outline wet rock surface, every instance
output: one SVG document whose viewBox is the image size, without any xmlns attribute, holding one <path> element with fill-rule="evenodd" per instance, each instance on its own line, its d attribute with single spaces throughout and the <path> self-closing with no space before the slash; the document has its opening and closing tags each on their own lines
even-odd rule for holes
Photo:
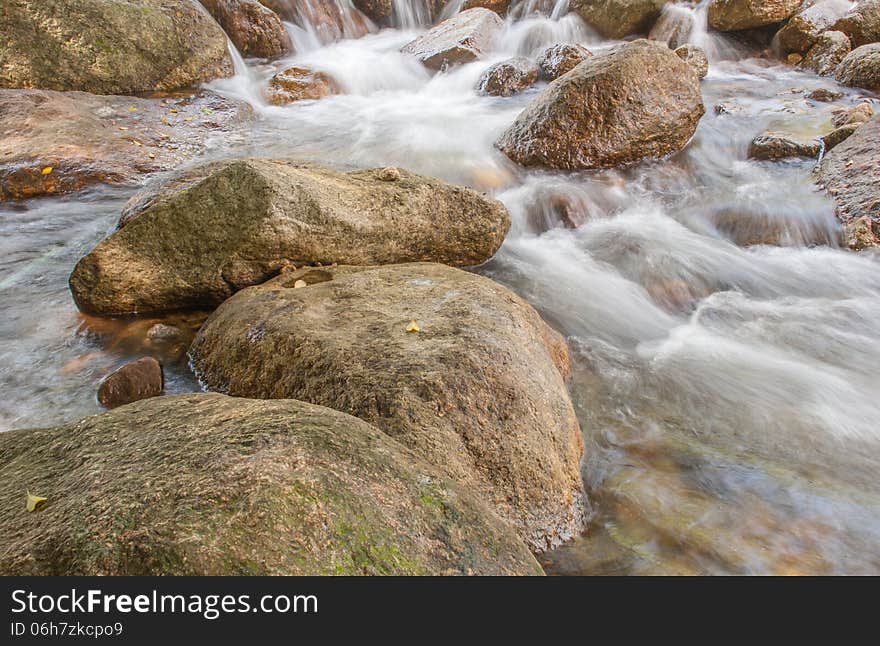
<svg viewBox="0 0 880 646">
<path fill-rule="evenodd" d="M 272 58 L 291 52 L 292 45 L 289 36 L 278 15 L 255 0 L 199 0 L 220 25 L 244 57 Z"/>
<path fill-rule="evenodd" d="M 494 38 L 503 26 L 503 22 L 496 12 L 482 8 L 474 8 L 457 14 L 441 23 L 403 47 L 401 51 L 414 56 L 429 68 L 436 70 L 476 60 L 490 47 Z"/>
<path fill-rule="evenodd" d="M 821 35 L 833 27 L 847 12 L 853 3 L 848 0 L 821 0 L 814 4 L 804 5 L 795 15 L 791 17 L 777 34 L 779 45 L 785 53 L 795 52 L 805 54 L 816 42 Z"/>
<path fill-rule="evenodd" d="M 494 65 L 481 75 L 477 85 L 477 91 L 482 94 L 497 96 L 509 96 L 521 92 L 530 87 L 538 80 L 539 72 L 538 65 L 526 57 L 517 57 Z"/>
<path fill-rule="evenodd" d="M 340 87 L 332 77 L 326 73 L 301 67 L 291 67 L 277 74 L 270 79 L 267 94 L 268 101 L 274 105 L 285 105 L 296 101 L 309 100 L 317 100 L 340 92 Z"/>
<path fill-rule="evenodd" d="M 151 357 L 144 357 L 123 366 L 106 377 L 100 385 L 97 396 L 99 401 L 103 407 L 110 409 L 141 400 L 161 395 L 164 388 L 164 378 L 162 366 L 157 360 Z"/>
<path fill-rule="evenodd" d="M 704 51 L 699 47 L 689 44 L 680 46 L 674 50 L 676 55 L 690 65 L 694 70 L 699 78 L 704 78 L 709 73 L 709 61 Z"/>
<path fill-rule="evenodd" d="M 712 0 L 708 12 L 708 22 L 710 27 L 719 31 L 737 31 L 762 27 L 783 21 L 791 16 L 801 7 L 803 0 Z"/>
<path fill-rule="evenodd" d="M 842 31 L 827 31 L 819 36 L 815 44 L 809 50 L 799 65 L 820 75 L 826 76 L 834 74 L 837 67 L 851 51 L 851 44 L 849 39 Z"/>
<path fill-rule="evenodd" d="M 666 0 L 570 0 L 570 10 L 576 13 L 590 26 L 603 36 L 610 38 L 622 38 L 627 35 L 647 33 L 660 13 Z"/>
<path fill-rule="evenodd" d="M 551 81 L 567 73 L 593 54 L 585 47 L 578 44 L 556 44 L 545 49 L 539 56 L 537 60 L 541 78 Z"/>
<path fill-rule="evenodd" d="M 422 263 L 368 268 L 305 268 L 241 292 L 224 303 L 203 326 L 189 353 L 198 376 L 207 386 L 239 397 L 296 398 L 344 411 L 377 426 L 483 498 L 513 525 L 533 550 L 540 551 L 577 535 L 584 521 L 584 504 L 578 470 L 582 449 L 580 432 L 563 379 L 568 370 L 568 353 L 564 340 L 549 328 L 526 302 L 491 280 L 445 266 Z"/>
<path fill-rule="evenodd" d="M 844 85 L 872 90 L 880 90 L 880 43 L 875 43 L 858 47 L 845 56 L 835 70 L 834 75 L 836 80 Z"/>
</svg>

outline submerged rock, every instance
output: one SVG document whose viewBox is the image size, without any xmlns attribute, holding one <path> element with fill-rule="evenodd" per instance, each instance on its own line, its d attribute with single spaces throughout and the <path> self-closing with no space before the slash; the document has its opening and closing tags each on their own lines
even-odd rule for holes
<svg viewBox="0 0 880 646">
<path fill-rule="evenodd" d="M 777 34 L 779 45 L 784 53 L 790 53 L 794 52 L 804 54 L 815 44 L 819 37 L 841 19 L 852 5 L 851 0 L 822 0 L 803 8 L 788 21 Z"/>
<path fill-rule="evenodd" d="M 584 61 L 573 70 L 550 84 L 517 118 L 496 144 L 509 157 L 522 165 L 569 169 L 611 167 L 663 156 L 677 151 L 684 147 L 693 134 L 704 111 L 698 77 L 694 69 L 664 45 L 644 39 L 611 48 Z"/>
<path fill-rule="evenodd" d="M 880 90 L 880 43 L 859 46 L 848 54 L 844 58 L 835 70 L 834 75 L 836 80 L 844 85 L 872 90 Z"/>
<path fill-rule="evenodd" d="M 578 44 L 557 44 L 544 49 L 537 59 L 541 78 L 551 81 L 567 73 L 593 54 L 585 47 Z"/>
<path fill-rule="evenodd" d="M 817 39 L 815 44 L 811 47 L 800 64 L 802 68 L 809 69 L 817 74 L 825 76 L 832 75 L 840 63 L 851 51 L 851 44 L 849 39 L 843 32 L 835 31 L 826 31 Z"/>
<path fill-rule="evenodd" d="M 590 26 L 606 38 L 618 39 L 632 34 L 647 33 L 661 12 L 666 0 L 570 0 L 570 10 L 576 13 Z"/>
<path fill-rule="evenodd" d="M 384 181 L 381 169 L 346 173 L 274 160 L 231 160 L 196 169 L 169 189 L 157 187 L 158 198 L 139 197 L 143 210 L 129 211 L 127 223 L 78 262 L 69 280 L 74 299 L 82 311 L 104 315 L 144 314 L 213 307 L 243 287 L 263 282 L 289 263 L 298 266 L 320 263 L 373 264 L 427 260 L 462 266 L 477 265 L 489 259 L 500 246 L 509 227 L 509 217 L 503 205 L 472 190 L 400 170 L 399 181 Z"/>
<path fill-rule="evenodd" d="M 697 74 L 699 78 L 703 78 L 708 74 L 709 68 L 709 61 L 703 49 L 690 43 L 674 49 L 676 55 L 690 65 Z"/>
<path fill-rule="evenodd" d="M 341 40 L 359 38 L 369 33 L 371 29 L 368 18 L 352 4 L 338 0 L 259 0 L 261 4 L 272 10 L 282 18 L 295 23 L 315 36 L 321 44 L 328 44 Z"/>
<path fill-rule="evenodd" d="M 676 49 L 688 43 L 691 34 L 695 25 L 694 16 L 692 12 L 673 3 L 665 4 L 660 16 L 648 34 L 649 39 L 664 43 L 672 49 Z"/>
<path fill-rule="evenodd" d="M 296 401 L 255 401 L 208 394 L 154 398 L 57 428 L 0 433 L 0 532 L 4 537 L 0 571 L 22 575 L 287 575 L 541 574 L 540 567 L 511 529 L 468 491 L 447 479 L 396 442 L 365 422 L 333 410 Z M 49 499 L 39 511 L 25 511 L 25 491 L 37 492 Z"/>
<path fill-rule="evenodd" d="M 390 20 L 393 14 L 393 0 L 352 0 L 353 5 L 365 15 L 373 21 L 377 23 L 385 23 Z"/>
<path fill-rule="evenodd" d="M 880 116 L 875 116 L 868 122 L 858 127 L 853 134 L 825 155 L 816 172 L 817 182 L 825 188 L 835 201 L 837 217 L 845 227 L 847 243 L 851 248 L 858 249 L 880 245 Z"/>
<path fill-rule="evenodd" d="M 762 27 L 783 21 L 793 15 L 803 5 L 803 0 L 712 0 L 708 9 L 708 23 L 711 28 L 720 31 L 737 31 Z"/>
<path fill-rule="evenodd" d="M 335 80 L 327 74 L 322 72 L 300 67 L 291 67 L 277 74 L 270 79 L 267 94 L 268 101 L 274 105 L 283 105 L 302 100 L 317 100 L 327 96 L 339 93 L 340 89 Z"/>
<path fill-rule="evenodd" d="M 494 38 L 503 26 L 503 22 L 496 12 L 481 8 L 474 8 L 460 13 L 444 21 L 406 45 L 400 51 L 417 57 L 425 66 L 436 70 L 473 61 L 481 57 L 490 47 Z"/>
<path fill-rule="evenodd" d="M 859 0 L 846 15 L 845 15 L 834 25 L 833 29 L 843 32 L 849 37 L 853 47 L 859 47 L 866 44 L 880 42 L 880 0 Z"/>
<path fill-rule="evenodd" d="M 584 500 L 578 468 L 582 451 L 581 432 L 562 376 L 570 371 L 566 343 L 525 301 L 487 278 L 437 264 L 419 263 L 378 267 L 305 268 L 240 292 L 223 304 L 203 326 L 190 351 L 193 368 L 204 384 L 232 395 L 265 398 L 297 398 L 350 413 L 380 428 L 491 504 L 501 516 L 509 520 L 533 550 L 540 551 L 577 535 L 584 521 Z"/>
<path fill-rule="evenodd" d="M 809 100 L 820 102 L 833 102 L 843 97 L 843 93 L 831 90 L 827 88 L 817 88 L 805 96 Z"/>
<path fill-rule="evenodd" d="M 270 58 L 283 55 L 291 51 L 292 45 L 290 38 L 278 15 L 255 0 L 199 0 L 221 26 L 242 55 L 247 57 Z"/>
<path fill-rule="evenodd" d="M 0 201 L 74 192 L 97 183 L 122 184 L 139 181 L 145 174 L 168 170 L 203 152 L 210 136 L 237 130 L 252 113 L 249 107 L 207 92 L 184 98 L 164 100 L 117 96 L 102 96 L 78 92 L 60 92 L 36 90 L 0 90 L 0 191 Z"/>
<path fill-rule="evenodd" d="M 749 158 L 760 160 L 778 160 L 799 157 L 806 157 L 817 158 L 821 149 L 821 144 L 819 140 L 799 140 L 789 135 L 768 132 L 757 136 L 749 145 L 748 154 Z"/>
<path fill-rule="evenodd" d="M 97 395 L 99 403 L 106 408 L 113 408 L 144 399 L 161 395 L 164 388 L 164 378 L 162 366 L 157 360 L 151 357 L 145 357 L 126 364 L 109 375 L 101 383 Z"/>
<path fill-rule="evenodd" d="M 477 91 L 481 94 L 497 96 L 509 96 L 521 92 L 531 86 L 538 80 L 539 70 L 538 65 L 526 57 L 516 57 L 493 65 L 481 75 L 477 85 Z"/>
<path fill-rule="evenodd" d="M 231 76 L 233 72 L 226 36 L 214 20 L 198 3 L 187 0 L 4 0 L 0 20 L 0 87 L 45 89 L 66 91 L 77 90 L 100 94 L 129 94 L 192 87 L 219 77 Z"/>
</svg>

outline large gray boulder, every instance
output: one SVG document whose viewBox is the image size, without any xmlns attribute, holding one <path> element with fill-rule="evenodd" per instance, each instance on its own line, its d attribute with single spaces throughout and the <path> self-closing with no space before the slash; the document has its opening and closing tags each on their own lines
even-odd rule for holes
<svg viewBox="0 0 880 646">
<path fill-rule="evenodd" d="M 508 519 L 532 549 L 539 552 L 578 535 L 584 521 L 584 500 L 579 471 L 582 449 L 580 429 L 563 378 L 570 372 L 566 344 L 525 301 L 489 279 L 439 264 L 418 263 L 377 267 L 308 267 L 240 292 L 221 305 L 202 327 L 190 350 L 191 364 L 203 385 L 232 395 L 265 398 L 297 398 L 352 414 L 376 426 L 488 501 L 502 517 Z"/>
<path fill-rule="evenodd" d="M 78 262 L 69 280 L 74 299 L 82 311 L 103 315 L 143 314 L 214 307 L 242 287 L 260 283 L 289 265 L 345 263 L 363 265 L 426 260 L 461 266 L 477 265 L 489 259 L 500 246 L 509 227 L 509 215 L 501 203 L 469 189 L 396 169 L 343 172 L 273 160 L 235 160 L 203 166 L 154 189 L 152 195 L 138 196 L 119 229 Z"/>
<path fill-rule="evenodd" d="M 191 0 L 4 0 L 0 16 L 0 87 L 63 90 L 78 90 L 99 94 L 132 94 L 192 87 L 219 77 L 230 76 L 233 71 L 225 34 L 202 6 Z"/>
<path fill-rule="evenodd" d="M 697 72 L 664 44 L 642 40 L 612 48 L 592 56 L 552 83 L 525 108 L 496 144 L 508 157 L 523 165 L 568 169 L 581 169 L 620 166 L 648 158 L 661 157 L 682 149 L 692 136 L 704 111 Z"/>
<path fill-rule="evenodd" d="M 210 394 L 152 398 L 57 428 L 0 433 L 0 569 L 6 575 L 286 575 L 541 574 L 540 567 L 514 532 L 483 503 L 376 428 L 343 413 L 297 401 L 257 401 Z M 27 492 L 47 499 L 35 512 L 26 511 Z"/>
</svg>

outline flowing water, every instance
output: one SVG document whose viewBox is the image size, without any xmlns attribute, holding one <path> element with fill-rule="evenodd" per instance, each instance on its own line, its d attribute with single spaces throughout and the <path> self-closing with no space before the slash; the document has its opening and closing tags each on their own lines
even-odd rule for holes
<svg viewBox="0 0 880 646">
<path fill-rule="evenodd" d="M 394 29 L 373 30 L 361 38 L 326 42 L 313 27 L 288 24 L 299 53 L 271 64 L 238 61 L 236 77 L 211 83 L 211 89 L 253 104 L 258 118 L 248 135 L 213 147 L 210 157 L 252 155 L 313 161 L 342 168 L 396 165 L 490 192 L 507 205 L 513 226 L 498 256 L 479 270 L 529 299 L 570 342 L 574 367 L 571 389 L 585 436 L 584 478 L 593 510 L 585 536 L 541 558 L 550 573 L 880 573 L 880 367 L 880 260 L 841 249 L 832 203 L 811 185 L 812 160 L 760 163 L 745 158 L 750 139 L 767 128 L 813 137 L 828 128 L 831 110 L 867 98 L 824 79 L 749 56 L 744 46 L 705 30 L 705 5 L 684 6 L 696 19 L 691 41 L 704 45 L 713 64 L 702 88 L 707 111 L 689 147 L 670 159 L 604 172 L 568 173 L 525 170 L 507 161 L 492 144 L 541 87 L 505 99 L 477 96 L 473 89 L 484 68 L 514 54 L 532 55 L 555 42 L 581 42 L 594 49 L 609 46 L 559 3 L 517 3 L 493 52 L 483 60 L 435 76 L 398 50 L 427 26 L 426 4 L 395 0 Z M 0 364 L 4 394 L 0 411 L 2 428 L 55 424 L 97 411 L 94 394 L 99 378 L 128 358 L 152 350 L 142 342 L 146 322 L 92 320 L 77 314 L 65 282 L 75 261 L 112 229 L 131 188 L 99 188 L 69 196 L 2 205 Z M 339 96 L 282 107 L 268 106 L 261 95 L 271 74 L 294 63 L 329 72 L 345 91 Z M 198 388 L 176 351 L 168 351 L 170 393 Z M 845 92 L 835 104 L 811 103 L 804 95 L 819 86 Z M 183 324 L 198 327 L 198 315 Z"/>
</svg>

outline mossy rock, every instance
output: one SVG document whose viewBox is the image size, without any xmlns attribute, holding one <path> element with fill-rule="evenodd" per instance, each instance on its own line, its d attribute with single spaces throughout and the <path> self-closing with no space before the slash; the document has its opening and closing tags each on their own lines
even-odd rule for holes
<svg viewBox="0 0 880 646">
<path fill-rule="evenodd" d="M 186 0 L 4 0 L 0 13 L 0 87 L 84 91 L 99 94 L 134 94 L 152 91 L 165 91 L 195 86 L 218 77 L 231 76 L 233 69 L 227 46 L 226 35 L 200 4 Z"/>
<path fill-rule="evenodd" d="M 446 479 L 394 440 L 362 421 L 339 412 L 293 400 L 249 400 L 209 394 L 153 398 L 56 428 L 0 433 L 0 572 L 9 575 L 290 575 L 541 574 L 540 567 L 512 530 L 472 495 Z M 34 513 L 26 510 L 26 491 L 48 498 Z"/>
</svg>

